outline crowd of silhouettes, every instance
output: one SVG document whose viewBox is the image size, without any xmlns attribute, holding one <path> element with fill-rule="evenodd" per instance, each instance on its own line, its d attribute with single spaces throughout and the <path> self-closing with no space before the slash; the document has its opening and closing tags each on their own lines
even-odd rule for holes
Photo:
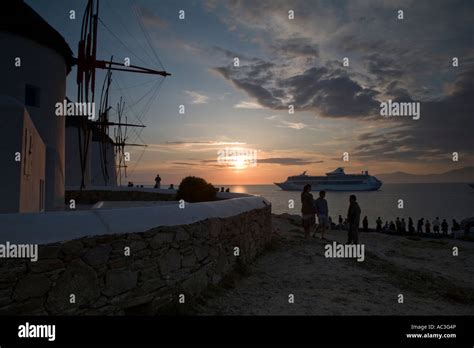
<svg viewBox="0 0 474 348">
<path fill-rule="evenodd" d="M 421 218 L 417 221 L 416 228 L 413 220 L 410 216 L 408 219 L 408 224 L 404 218 L 397 217 L 395 221 L 386 221 L 384 225 L 382 220 L 379 216 L 376 221 L 376 231 L 379 232 L 395 233 L 400 234 L 421 234 L 448 235 L 450 226 L 444 218 L 441 222 L 438 216 L 431 222 L 427 219 Z M 452 219 L 451 228 L 452 233 L 462 230 L 460 224 L 454 219 Z M 364 222 L 364 230 L 367 231 L 368 222 Z M 363 220 L 366 221 L 367 217 Z"/>
<path fill-rule="evenodd" d="M 454 218 L 450 225 L 445 218 L 441 221 L 438 216 L 431 222 L 425 218 L 420 218 L 415 226 L 413 219 L 410 216 L 407 221 L 403 218 L 396 217 L 395 221 L 391 220 L 384 223 L 380 216 L 375 220 L 375 231 L 380 232 L 402 234 L 430 234 L 442 236 L 447 236 L 451 233 L 461 231 L 461 226 Z M 362 220 L 362 232 L 368 232 L 372 230 L 369 227 L 369 221 L 366 215 Z M 339 214 L 337 228 L 343 228 L 348 222 Z M 332 227 L 336 227 L 336 224 L 331 223 Z"/>
</svg>

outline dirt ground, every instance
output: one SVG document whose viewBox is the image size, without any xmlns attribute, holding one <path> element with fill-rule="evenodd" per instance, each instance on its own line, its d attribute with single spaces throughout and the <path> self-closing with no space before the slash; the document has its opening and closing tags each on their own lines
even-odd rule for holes
<svg viewBox="0 0 474 348">
<path fill-rule="evenodd" d="M 331 241 L 323 241 L 319 238 L 304 239 L 299 216 L 283 214 L 273 216 L 273 229 L 277 236 L 270 249 L 265 252 L 245 271 L 245 275 L 233 280 L 231 285 L 209 294 L 193 308 L 194 314 L 211 315 L 470 315 L 474 314 L 474 243 L 447 239 L 423 239 L 374 233 L 361 233 L 359 239 L 365 246 L 365 260 L 361 262 L 345 258 L 325 258 L 324 245 L 333 241 L 344 243 L 347 237 L 345 231 L 330 231 L 326 237 Z M 453 256 L 453 246 L 459 247 L 459 256 Z M 294 303 L 289 303 L 290 294 L 294 295 Z M 403 303 L 399 303 L 399 294 L 403 294 Z"/>
</svg>

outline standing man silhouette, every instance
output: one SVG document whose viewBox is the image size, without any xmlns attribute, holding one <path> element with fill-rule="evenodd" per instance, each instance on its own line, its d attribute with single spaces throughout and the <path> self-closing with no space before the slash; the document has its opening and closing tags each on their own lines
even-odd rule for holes
<svg viewBox="0 0 474 348">
<path fill-rule="evenodd" d="M 155 184 L 154 188 L 158 188 L 159 190 L 161 182 L 161 178 L 158 173 L 157 176 L 155 178 Z"/>
<path fill-rule="evenodd" d="M 324 190 L 323 190 L 319 192 L 319 198 L 315 200 L 314 204 L 316 213 L 318 217 L 318 224 L 319 222 L 318 228 L 321 232 L 321 239 L 325 240 L 324 234 L 329 223 L 328 216 L 328 205 L 326 200 L 325 199 L 325 194 L 326 194 Z"/>
<path fill-rule="evenodd" d="M 349 226 L 348 233 L 348 240 L 347 244 L 351 244 L 353 243 L 358 244 L 358 231 L 360 220 L 361 210 L 356 200 L 357 200 L 356 195 L 350 195 L 349 201 L 350 203 L 347 216 L 347 221 Z"/>
</svg>

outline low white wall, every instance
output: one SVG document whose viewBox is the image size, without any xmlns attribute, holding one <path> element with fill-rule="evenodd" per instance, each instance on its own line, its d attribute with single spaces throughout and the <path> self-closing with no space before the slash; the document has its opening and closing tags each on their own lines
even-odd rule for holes
<svg viewBox="0 0 474 348">
<path fill-rule="evenodd" d="M 144 192 L 174 195 L 177 193 L 177 189 L 173 189 L 163 188 L 158 189 L 147 187 L 140 188 L 142 187 L 113 186 L 93 186 L 86 189 L 83 191 L 121 191 Z M 216 195 L 218 199 L 226 199 L 242 197 L 252 197 L 252 195 L 244 193 L 230 192 L 222 192 L 218 191 Z M 80 190 L 80 186 L 66 186 L 66 191 L 76 191 Z"/>
<path fill-rule="evenodd" d="M 21 214 L 0 214 L 0 243 L 8 242 L 15 243 L 46 244 L 89 236 L 119 233 L 130 233 L 146 231 L 157 226 L 171 226 L 188 224 L 214 217 L 224 218 L 240 214 L 244 212 L 270 205 L 264 198 L 255 196 L 210 202 L 194 203 L 186 203 L 185 208 L 180 208 L 178 204 L 162 206 L 140 207 L 134 207 L 118 209 L 96 209 L 84 211 L 69 211 Z"/>
</svg>

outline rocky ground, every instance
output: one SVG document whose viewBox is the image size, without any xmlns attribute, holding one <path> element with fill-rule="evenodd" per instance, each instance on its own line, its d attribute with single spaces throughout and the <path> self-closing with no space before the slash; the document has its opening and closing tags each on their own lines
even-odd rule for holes
<svg viewBox="0 0 474 348">
<path fill-rule="evenodd" d="M 299 217 L 294 214 L 273 215 L 273 227 L 276 237 L 269 249 L 248 268 L 241 270 L 240 275 L 228 280 L 220 287 L 209 292 L 203 300 L 193 306 L 192 314 L 221 315 L 472 315 L 474 311 L 474 243 L 448 239 L 421 239 L 414 237 L 394 236 L 377 233 L 360 233 L 360 240 L 365 246 L 365 259 L 362 263 L 352 259 L 325 258 L 324 251 L 325 242 L 318 238 L 304 239 Z M 346 231 L 330 231 L 326 238 L 342 243 L 346 241 Z M 459 256 L 453 256 L 453 247 L 459 247 Z M 294 303 L 289 303 L 289 294 L 294 295 Z M 403 294 L 403 303 L 399 303 L 399 294 Z"/>
</svg>

